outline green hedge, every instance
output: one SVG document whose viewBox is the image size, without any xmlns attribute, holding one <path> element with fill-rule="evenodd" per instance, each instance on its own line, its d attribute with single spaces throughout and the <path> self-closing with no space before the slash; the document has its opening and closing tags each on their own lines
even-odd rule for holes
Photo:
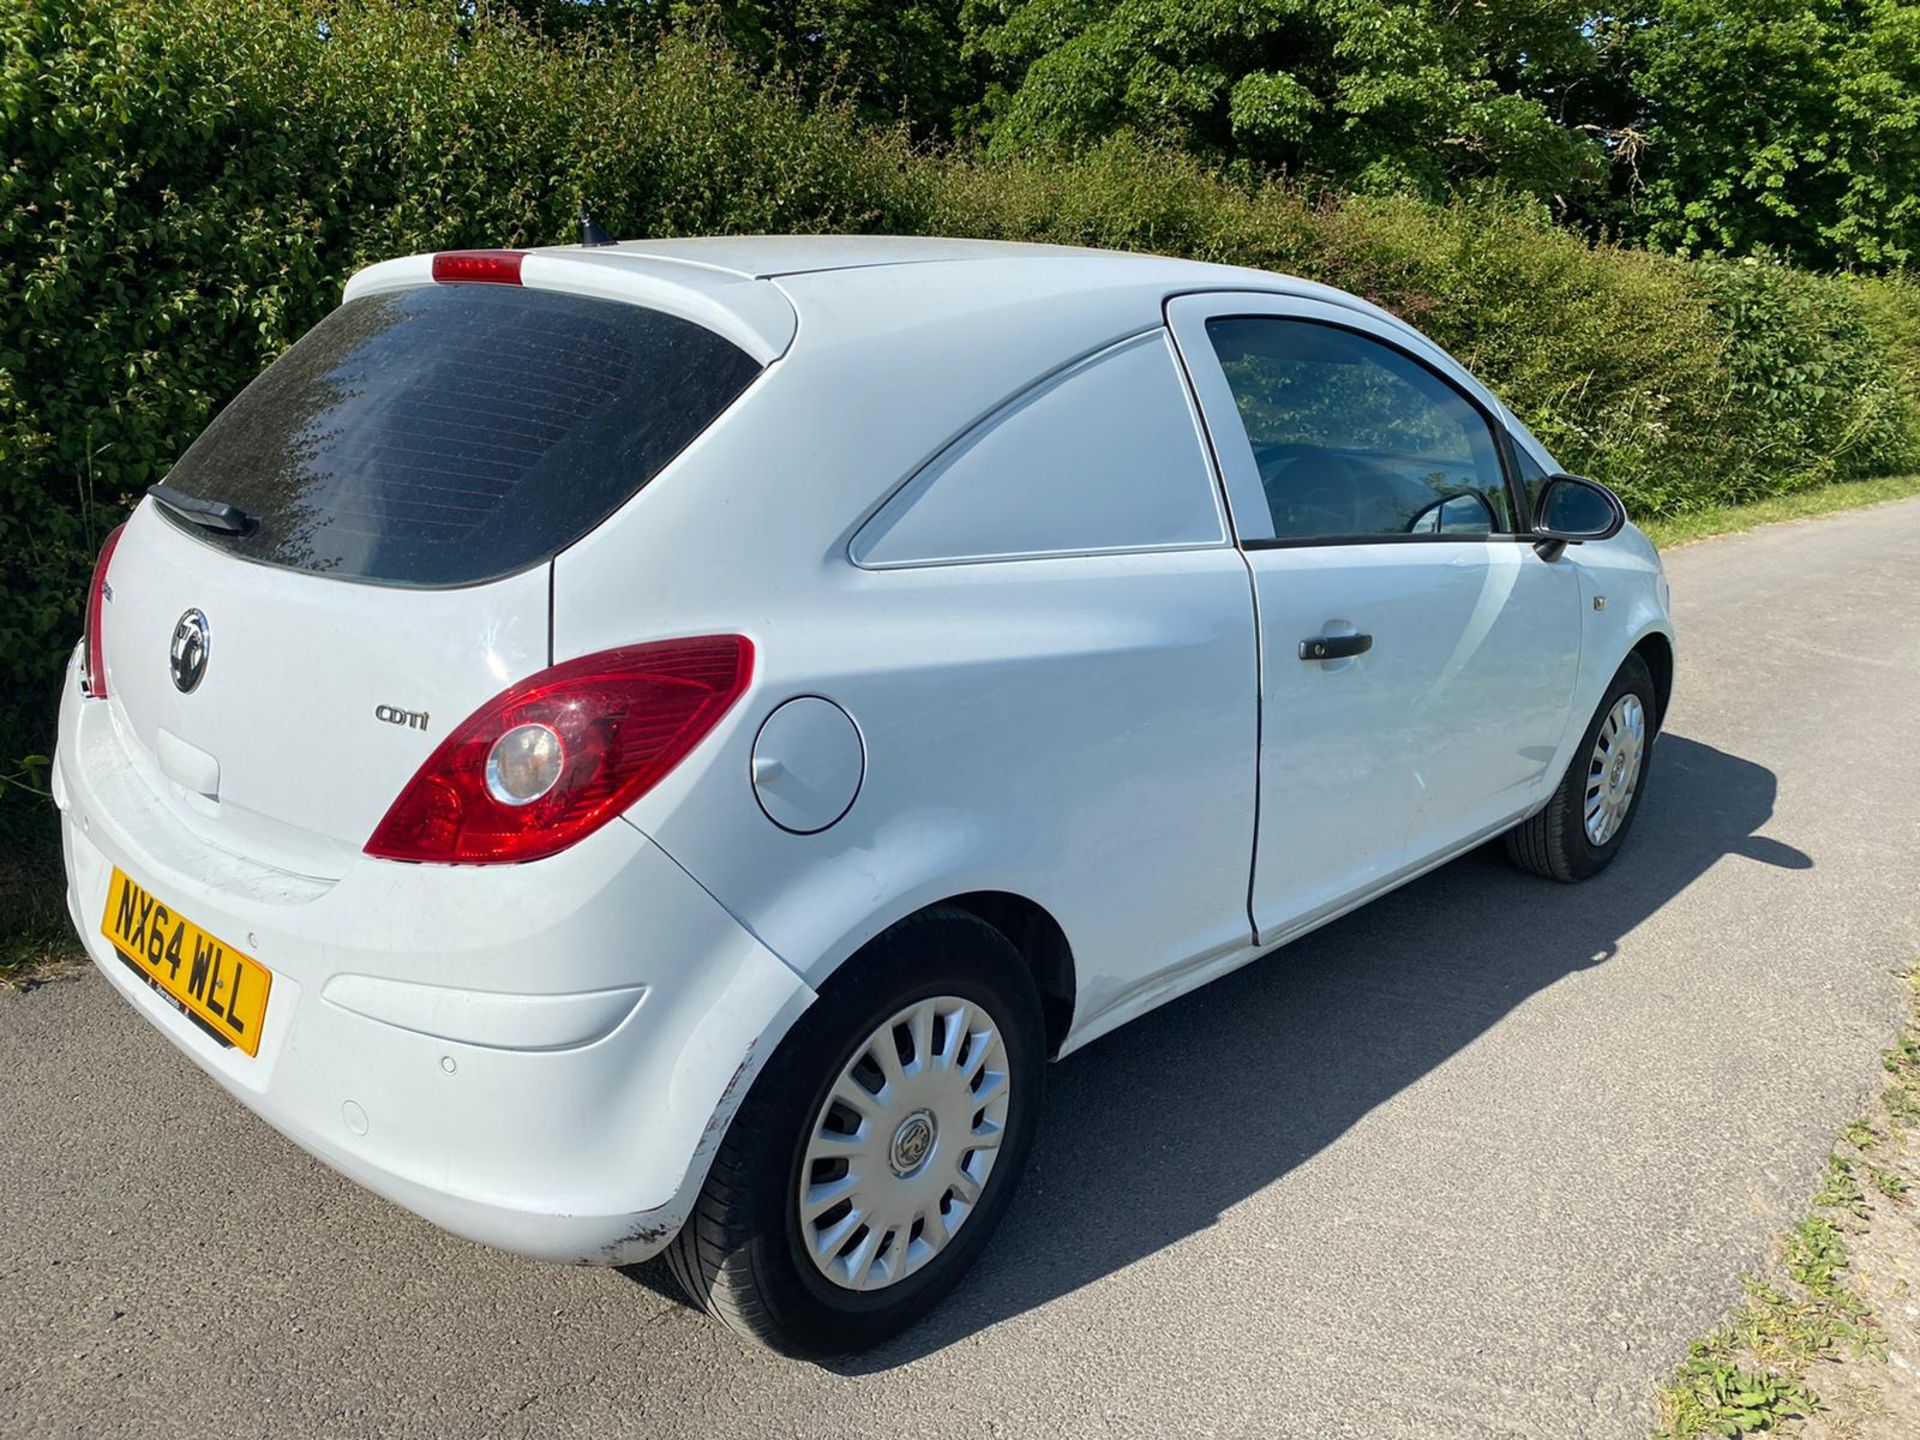
<svg viewBox="0 0 1920 1440">
<path fill-rule="evenodd" d="M 1408 316 L 1476 368 L 1571 466 L 1613 482 L 1638 515 L 1662 515 L 1825 481 L 1920 468 L 1920 299 L 1904 281 L 1819 277 L 1768 264 L 1693 263 L 1581 242 L 1526 206 L 1494 197 L 1444 208 L 1384 199 L 1317 204 L 1280 185 L 1227 178 L 1177 155 L 1118 140 L 1082 157 L 1004 162 L 915 151 L 899 132 L 863 129 L 843 109 L 808 109 L 787 89 L 754 81 L 720 49 L 695 39 L 592 32 L 556 46 L 486 12 L 464 21 L 454 5 L 276 0 L 0 0 L 0 569 L 10 603 L 0 618 L 0 756 L 43 748 L 58 668 L 78 627 L 78 601 L 98 538 L 234 392 L 336 302 L 344 277 L 369 260 L 444 246 L 564 242 L 582 198 L 621 236 L 737 231 L 930 231 L 1150 249 L 1292 271 L 1352 288 Z"/>
</svg>

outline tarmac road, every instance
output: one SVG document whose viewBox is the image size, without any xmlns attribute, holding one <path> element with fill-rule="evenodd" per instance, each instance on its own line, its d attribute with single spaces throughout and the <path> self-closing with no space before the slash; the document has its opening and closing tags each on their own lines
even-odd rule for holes
<svg viewBox="0 0 1920 1440">
<path fill-rule="evenodd" d="M 1806 1205 L 1835 1132 L 1872 1093 L 1902 1005 L 1896 977 L 1920 944 L 1920 500 L 1691 546 L 1669 557 L 1681 647 L 1679 688 L 1632 844 L 1609 874 L 1580 888 L 1535 881 L 1481 852 L 1099 1043 L 1054 1069 L 1044 1132 L 1022 1195 L 979 1271 L 932 1320 L 891 1348 L 834 1371 L 771 1358 L 664 1297 L 665 1273 L 547 1269 L 447 1237 L 331 1174 L 230 1102 L 88 971 L 0 998 L 0 1432 L 9 1435 L 887 1435 L 1631 1436 L 1649 1427 L 1653 1386 L 1738 1295 L 1737 1276 Z"/>
</svg>

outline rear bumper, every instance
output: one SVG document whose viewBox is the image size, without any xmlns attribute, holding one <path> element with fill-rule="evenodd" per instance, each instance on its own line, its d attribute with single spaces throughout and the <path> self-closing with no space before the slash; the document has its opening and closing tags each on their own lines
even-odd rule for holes
<svg viewBox="0 0 1920 1440">
<path fill-rule="evenodd" d="M 360 859 L 338 880 L 305 880 L 215 849 L 174 820 L 164 799 L 128 761 L 109 703 L 83 702 L 68 687 L 54 768 L 73 921 L 97 966 L 123 997 L 233 1096 L 326 1164 L 448 1230 L 500 1248 L 559 1263 L 628 1263 L 660 1250 L 684 1221 L 739 1099 L 813 992 L 667 856 L 630 826 L 615 822 L 558 857 L 522 866 L 439 868 Z M 273 986 L 257 1057 L 221 1046 L 149 985 L 100 933 L 114 866 L 169 906 L 273 971 Z"/>
</svg>

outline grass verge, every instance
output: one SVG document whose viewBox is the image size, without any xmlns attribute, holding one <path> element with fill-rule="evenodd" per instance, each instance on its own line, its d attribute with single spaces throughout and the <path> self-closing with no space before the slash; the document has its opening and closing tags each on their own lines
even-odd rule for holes
<svg viewBox="0 0 1920 1440">
<path fill-rule="evenodd" d="M 1747 530 L 1761 525 L 1816 516 L 1920 495 L 1920 474 L 1825 485 L 1741 505 L 1713 506 L 1682 513 L 1674 517 L 1641 522 L 1642 527 L 1659 548 L 1666 549 L 1713 536 Z"/>
<path fill-rule="evenodd" d="M 1808 1214 L 1782 1238 L 1776 1263 L 1767 1277 L 1743 1276 L 1745 1298 L 1726 1325 L 1692 1344 L 1676 1376 L 1659 1390 L 1660 1440 L 1739 1436 L 1778 1430 L 1829 1409 L 1820 1391 L 1824 1376 L 1849 1372 L 1848 1362 L 1880 1364 L 1888 1358 L 1887 1340 L 1853 1256 L 1877 1221 L 1912 1226 L 1910 1198 L 1908 1139 L 1920 1124 L 1920 964 L 1907 978 L 1912 1009 L 1896 1045 L 1883 1058 L 1889 1081 L 1878 1104 L 1843 1130 Z"/>
</svg>

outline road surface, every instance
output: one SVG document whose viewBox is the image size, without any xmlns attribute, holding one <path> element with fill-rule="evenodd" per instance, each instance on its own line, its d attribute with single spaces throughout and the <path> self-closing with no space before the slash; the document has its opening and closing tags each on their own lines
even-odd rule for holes
<svg viewBox="0 0 1920 1440">
<path fill-rule="evenodd" d="M 1022 1194 L 979 1271 L 933 1319 L 889 1349 L 831 1370 L 758 1353 L 667 1298 L 665 1273 L 547 1269 L 450 1238 L 335 1177 L 226 1099 L 88 971 L 0 999 L 0 1433 L 113 1435 L 802 1436 L 1637 1436 L 1651 1424 L 1653 1386 L 1738 1295 L 1737 1276 L 1806 1205 L 1833 1135 L 1872 1092 L 1902 1005 L 1895 977 L 1920 946 L 1920 500 L 1696 545 L 1669 557 L 1681 647 L 1679 688 L 1632 845 L 1605 877 L 1561 888 L 1477 854 L 1091 1047 L 1055 1069 L 1044 1131 Z"/>
</svg>

